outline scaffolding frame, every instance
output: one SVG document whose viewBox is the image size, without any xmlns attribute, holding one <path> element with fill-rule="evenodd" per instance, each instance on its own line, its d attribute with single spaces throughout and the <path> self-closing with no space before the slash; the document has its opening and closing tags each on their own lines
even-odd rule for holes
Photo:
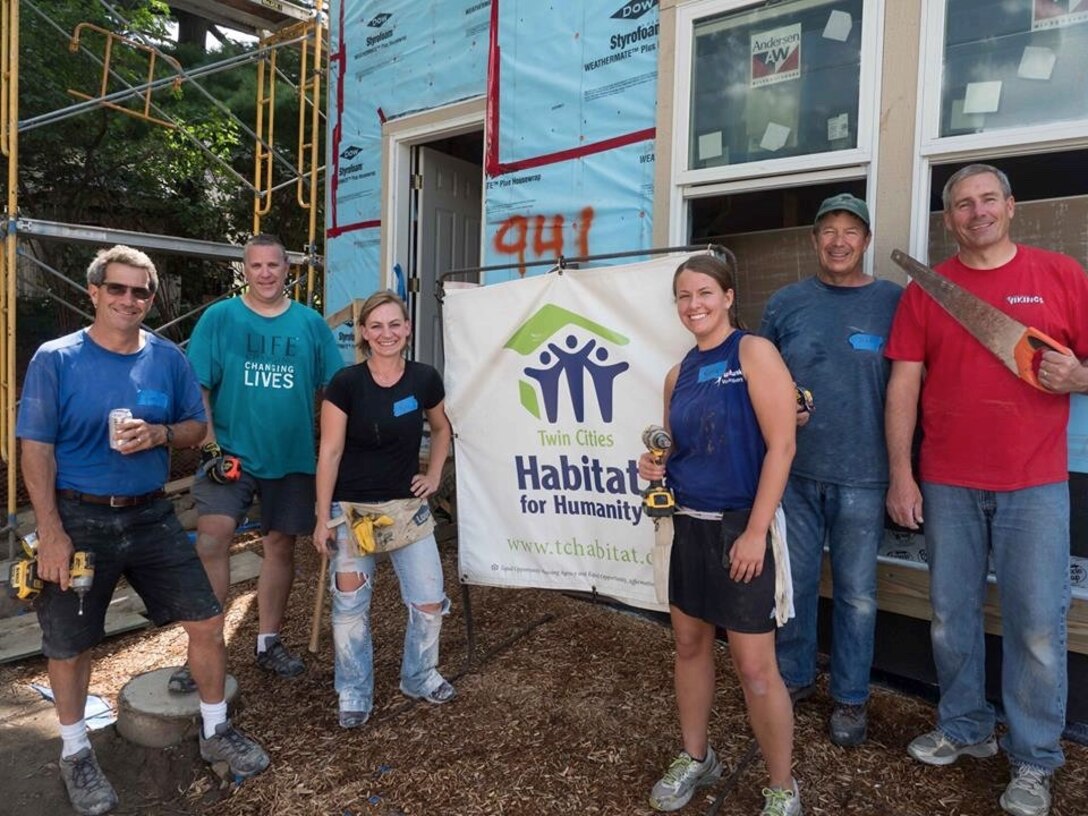
<svg viewBox="0 0 1088 816">
<path fill-rule="evenodd" d="M 19 248 L 20 237 L 102 245 L 120 243 L 155 252 L 231 262 L 243 260 L 243 249 L 236 245 L 157 234 L 26 218 L 18 210 L 19 133 L 103 107 L 165 128 L 179 125 L 153 101 L 153 94 L 162 88 L 191 86 L 224 113 L 254 141 L 257 164 L 252 183 L 183 128 L 181 132 L 253 198 L 253 232 L 259 232 L 261 217 L 270 214 L 275 192 L 292 185 L 297 188 L 291 204 L 309 212 L 307 242 L 301 251 L 287 250 L 289 264 L 305 269 L 287 285 L 297 299 L 313 305 L 316 273 L 324 264 L 317 252 L 318 211 L 324 171 L 318 154 L 323 120 L 321 78 L 327 66 L 328 0 L 184 0 L 171 5 L 218 25 L 224 25 L 259 36 L 257 49 L 188 71 L 147 38 L 130 32 L 125 37 L 95 24 L 82 23 L 70 34 L 31 0 L 0 0 L 0 153 L 6 161 L 6 201 L 0 233 L 4 248 L 0 254 L 0 456 L 7 467 L 7 517 L 0 531 L 7 533 L 9 559 L 14 554 L 18 468 L 15 432 L 18 258 L 25 257 L 55 276 L 70 280 Z M 81 53 L 102 67 L 97 96 L 69 90 L 80 101 L 24 121 L 19 121 L 19 41 L 21 8 L 23 4 L 67 40 L 70 53 Z M 251 128 L 197 82 L 200 77 L 254 63 L 258 66 L 257 127 Z M 296 94 L 299 111 L 298 146 L 291 158 L 275 147 L 273 114 L 277 80 L 287 83 Z M 134 86 L 111 68 L 112 55 L 122 47 L 147 55 L 147 80 Z M 275 65 L 278 50 L 297 46 L 301 52 L 297 85 Z M 87 48 L 82 36 L 92 31 L 105 42 L 102 56 Z M 116 22 L 131 29 L 128 22 L 108 0 L 98 2 Z M 152 331 L 160 331 L 207 308 L 209 302 Z M 273 186 L 273 164 L 283 168 L 290 178 Z M 53 299 L 86 318 L 87 312 L 49 292 Z M 125 100 L 140 99 L 141 110 L 124 106 Z M 166 65 L 173 71 L 156 79 L 156 68 Z"/>
</svg>

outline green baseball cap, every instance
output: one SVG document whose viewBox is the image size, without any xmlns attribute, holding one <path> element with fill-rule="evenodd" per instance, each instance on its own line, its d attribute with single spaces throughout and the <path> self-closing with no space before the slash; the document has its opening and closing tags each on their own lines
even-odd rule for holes
<svg viewBox="0 0 1088 816">
<path fill-rule="evenodd" d="M 824 199 L 819 208 L 814 223 L 818 223 L 821 218 L 831 212 L 840 211 L 847 212 L 857 217 L 869 228 L 870 220 L 869 210 L 866 202 L 849 193 L 841 193 Z"/>
</svg>

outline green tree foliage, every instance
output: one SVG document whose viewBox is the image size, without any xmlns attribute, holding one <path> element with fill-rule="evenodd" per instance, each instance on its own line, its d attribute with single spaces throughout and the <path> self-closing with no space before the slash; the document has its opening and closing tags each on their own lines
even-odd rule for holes
<svg viewBox="0 0 1088 816">
<path fill-rule="evenodd" d="M 18 181 L 20 213 L 30 218 L 224 242 L 242 242 L 252 229 L 253 193 L 238 178 L 253 182 L 254 139 L 246 130 L 255 127 L 256 63 L 250 62 L 197 79 L 206 94 L 189 81 L 153 92 L 151 117 L 172 119 L 179 126 L 169 128 L 99 105 L 64 118 L 42 119 L 82 101 L 71 90 L 95 97 L 101 93 L 102 67 L 91 55 L 103 58 L 105 36 L 85 28 L 77 52 L 69 51 L 69 39 L 79 23 L 90 23 L 138 42 L 150 43 L 178 60 L 186 72 L 255 50 L 256 44 L 227 44 L 208 52 L 198 43 L 177 44 L 168 39 L 169 7 L 160 0 L 114 0 L 111 4 L 127 19 L 127 27 L 96 0 L 24 0 L 20 30 L 20 156 Z M 166 283 L 158 300 L 154 324 L 166 322 L 232 287 L 234 271 L 229 264 L 159 254 L 155 259 Z M 262 221 L 262 230 L 278 233 L 291 250 L 304 249 L 309 216 L 296 205 L 293 185 L 275 194 L 273 212 Z M 106 94 L 147 83 L 149 66 L 147 51 L 114 42 Z M 30 242 L 29 252 L 79 283 L 93 248 L 54 241 Z M 295 164 L 298 116 L 296 92 L 282 80 L 277 86 L 276 143 L 289 164 Z M 83 317 L 60 307 L 49 329 L 51 336 L 84 323 Z M 297 80 L 298 54 L 290 48 L 278 52 L 278 65 L 287 76 Z M 70 303 L 85 303 L 76 289 L 46 279 L 48 288 Z M 159 58 L 154 71 L 155 79 L 173 77 L 175 69 Z M 116 102 L 125 109 L 142 111 L 145 99 L 133 96 Z M 290 177 L 282 164 L 276 166 L 273 185 Z M 187 336 L 193 320 L 180 324 L 175 337 Z"/>
</svg>

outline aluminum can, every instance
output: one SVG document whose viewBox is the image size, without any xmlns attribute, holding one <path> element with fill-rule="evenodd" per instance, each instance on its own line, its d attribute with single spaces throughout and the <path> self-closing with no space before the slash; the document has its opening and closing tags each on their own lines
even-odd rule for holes
<svg viewBox="0 0 1088 816">
<path fill-rule="evenodd" d="M 132 413 L 130 409 L 126 408 L 117 408 L 110 411 L 108 418 L 109 442 L 110 447 L 115 450 L 120 450 L 120 445 L 118 438 L 121 423 L 132 418 Z"/>
<path fill-rule="evenodd" d="M 20 538 L 20 542 L 23 550 L 27 557 L 32 558 L 36 557 L 37 550 L 39 543 L 39 537 L 36 530 L 31 530 Z"/>
</svg>

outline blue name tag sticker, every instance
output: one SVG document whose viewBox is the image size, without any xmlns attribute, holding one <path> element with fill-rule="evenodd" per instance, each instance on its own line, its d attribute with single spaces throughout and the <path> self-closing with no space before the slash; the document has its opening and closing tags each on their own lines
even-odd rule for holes
<svg viewBox="0 0 1088 816">
<path fill-rule="evenodd" d="M 393 406 L 393 412 L 395 417 L 399 417 L 411 413 L 419 408 L 418 400 L 412 395 L 398 401 Z"/>
<path fill-rule="evenodd" d="M 852 348 L 859 351 L 881 352 L 885 344 L 885 338 L 878 335 L 863 333 L 854 333 L 849 338 L 849 342 Z"/>
<path fill-rule="evenodd" d="M 726 363 L 724 361 L 701 367 L 698 372 L 698 382 L 702 383 L 719 379 L 726 372 Z"/>
<path fill-rule="evenodd" d="M 158 391 L 145 389 L 139 391 L 137 395 L 137 406 L 165 409 L 169 406 L 169 398 L 165 393 Z"/>
</svg>

